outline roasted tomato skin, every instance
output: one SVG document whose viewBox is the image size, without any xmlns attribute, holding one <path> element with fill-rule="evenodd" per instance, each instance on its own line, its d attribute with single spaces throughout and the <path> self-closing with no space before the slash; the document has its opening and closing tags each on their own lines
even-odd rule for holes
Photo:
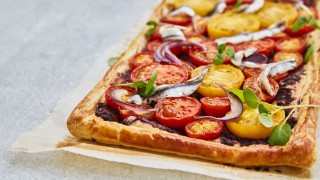
<svg viewBox="0 0 320 180">
<path fill-rule="evenodd" d="M 235 50 L 238 51 L 244 50 L 250 47 L 254 47 L 257 48 L 257 53 L 262 54 L 268 57 L 271 51 L 274 50 L 275 46 L 275 41 L 273 39 L 267 38 L 266 39 L 258 40 L 247 42 L 242 43 L 235 46 Z"/>
<path fill-rule="evenodd" d="M 154 58 L 153 56 L 154 52 L 147 51 L 149 52 L 142 52 L 138 53 L 131 58 L 130 61 L 130 65 L 132 69 L 134 69 L 139 66 L 143 64 L 152 64 L 150 63 L 154 62 Z"/>
<path fill-rule="evenodd" d="M 225 114 L 231 110 L 230 101 L 227 97 L 204 97 L 200 99 L 200 100 L 202 107 L 202 108 L 206 114 L 212 116 L 217 117 L 221 117 L 225 116 Z"/>
<path fill-rule="evenodd" d="M 157 40 L 153 40 L 148 42 L 147 45 L 147 50 L 152 52 L 156 51 L 156 50 L 158 47 L 159 46 L 163 43 L 162 40 L 158 39 Z"/>
<path fill-rule="evenodd" d="M 177 25 L 181 26 L 185 26 L 191 23 L 192 21 L 192 17 L 191 17 L 187 15 L 182 15 L 182 14 L 180 15 L 170 16 L 166 15 L 168 16 L 163 16 L 161 19 L 161 21 L 165 23 Z"/>
<path fill-rule="evenodd" d="M 248 67 L 244 68 L 243 72 L 246 78 L 253 77 L 258 77 L 262 71 L 262 69 L 258 68 L 246 68 Z M 272 80 L 273 78 L 276 82 L 280 82 L 280 81 L 288 76 L 288 75 L 287 71 L 286 73 L 281 74 L 275 77 L 272 77 Z"/>
<path fill-rule="evenodd" d="M 246 79 L 243 85 L 243 89 L 247 87 L 248 88 L 252 90 L 258 97 L 261 101 L 266 102 L 270 102 L 274 100 L 276 95 L 279 90 L 279 86 L 277 82 L 274 79 L 270 78 L 269 77 L 269 82 L 275 93 L 273 96 L 269 94 L 264 90 L 259 87 L 257 77 L 254 76 Z"/>
<path fill-rule="evenodd" d="M 242 138 L 260 139 L 264 139 L 270 136 L 271 132 L 273 128 L 267 128 L 261 124 L 261 123 L 258 118 L 259 114 L 258 109 L 252 109 L 245 104 L 244 104 L 243 108 L 244 108 L 242 113 L 240 117 L 238 119 L 226 122 L 226 125 L 230 132 L 235 135 Z M 285 118 L 285 115 L 284 110 L 281 110 L 271 116 L 274 122 L 274 126 L 277 125 L 281 124 Z M 270 106 L 270 107 L 267 108 L 273 111 L 275 108 Z"/>
<path fill-rule="evenodd" d="M 128 98 L 136 93 L 136 90 L 132 88 L 119 86 L 112 86 L 108 88 L 105 94 L 105 99 L 107 104 L 112 108 L 116 110 L 120 109 L 119 108 L 119 107 L 113 100 L 110 95 L 111 92 L 117 89 L 123 89 L 129 92 L 128 93 L 126 96 L 122 97 L 122 100 L 125 102 Z"/>
<path fill-rule="evenodd" d="M 199 101 L 197 99 L 185 96 L 181 97 L 175 98 L 169 98 L 161 99 L 155 106 L 156 110 L 158 107 L 158 109 L 155 114 L 156 118 L 160 123 L 172 128 L 183 128 L 188 124 L 194 121 L 195 121 L 195 116 L 199 116 L 201 109 L 201 105 Z"/>
<path fill-rule="evenodd" d="M 277 41 L 275 45 L 276 51 L 294 52 L 296 52 L 303 53 L 304 49 L 306 45 L 306 44 L 305 40 L 299 37 L 287 37 L 289 38 L 284 38 Z"/>
<path fill-rule="evenodd" d="M 188 137 L 205 140 L 211 140 L 216 138 L 219 137 L 223 130 L 224 125 L 223 124 L 222 122 L 215 121 L 211 121 L 207 119 L 203 119 L 201 120 L 192 122 L 185 126 L 185 132 L 187 133 Z"/>
<path fill-rule="evenodd" d="M 150 78 L 153 72 L 155 71 L 158 73 L 156 81 L 156 85 L 181 83 L 187 80 L 188 80 L 188 70 L 183 66 L 172 64 L 165 64 L 155 63 L 155 62 L 151 64 L 145 64 L 138 67 L 133 70 L 130 76 L 131 81 L 134 82 L 141 80 L 144 81 L 148 81 Z"/>
<path fill-rule="evenodd" d="M 274 62 L 279 62 L 284 60 L 290 57 L 292 57 L 296 59 L 297 68 L 296 66 L 295 70 L 296 69 L 300 68 L 303 64 L 304 60 L 303 61 L 303 56 L 298 52 L 287 52 L 279 51 L 281 52 L 277 52 L 274 56 Z"/>
</svg>

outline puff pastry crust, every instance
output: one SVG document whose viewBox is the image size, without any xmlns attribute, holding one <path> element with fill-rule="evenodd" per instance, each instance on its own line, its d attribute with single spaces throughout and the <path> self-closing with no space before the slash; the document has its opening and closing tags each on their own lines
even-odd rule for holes
<svg viewBox="0 0 320 180">
<path fill-rule="evenodd" d="M 314 162 L 316 158 L 316 126 L 318 118 L 318 110 L 313 108 L 302 108 L 298 109 L 298 119 L 297 123 L 293 129 L 290 141 L 284 146 L 273 146 L 258 144 L 247 146 L 230 146 L 222 144 L 219 142 L 199 140 L 165 132 L 151 127 L 142 127 L 128 126 L 115 122 L 104 121 L 102 118 L 95 116 L 95 111 L 98 102 L 105 102 L 104 97 L 105 92 L 112 82 L 117 78 L 119 73 L 126 72 L 129 68 L 129 60 L 135 53 L 139 52 L 144 48 L 147 41 L 144 35 L 147 30 L 146 26 L 132 43 L 127 51 L 123 54 L 118 62 L 110 69 L 99 83 L 94 88 L 77 106 L 73 111 L 67 121 L 67 126 L 72 135 L 85 139 L 93 139 L 99 142 L 107 144 L 113 144 L 144 149 L 153 151 L 171 153 L 184 156 L 195 157 L 242 166 L 268 166 L 285 165 L 306 168 L 311 166 Z M 320 73 L 319 54 L 318 52 L 320 41 L 315 42 L 315 52 L 309 63 L 304 66 L 305 70 L 305 75 L 295 88 L 295 97 L 301 100 L 301 104 L 319 104 L 320 81 L 319 79 Z M 164 0 L 155 10 L 151 19 L 158 20 L 163 14 L 167 14 L 173 7 Z M 307 38 L 307 41 L 320 39 L 320 33 L 317 31 Z"/>
</svg>

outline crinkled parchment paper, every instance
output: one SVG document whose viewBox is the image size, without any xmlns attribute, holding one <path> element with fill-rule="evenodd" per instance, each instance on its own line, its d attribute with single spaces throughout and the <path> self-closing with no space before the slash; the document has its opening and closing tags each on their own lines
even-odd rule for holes
<svg viewBox="0 0 320 180">
<path fill-rule="evenodd" d="M 193 158 L 184 157 L 170 154 L 158 153 L 118 146 L 112 146 L 99 144 L 91 141 L 80 140 L 72 136 L 67 129 L 66 124 L 66 120 L 73 109 L 83 98 L 98 82 L 104 75 L 108 69 L 108 58 L 118 56 L 124 52 L 134 37 L 143 26 L 151 14 L 151 11 L 146 13 L 136 26 L 131 31 L 125 41 L 109 49 L 100 57 L 92 68 L 76 89 L 67 96 L 59 101 L 56 106 L 53 113 L 37 128 L 30 132 L 23 133 L 11 147 L 10 150 L 15 151 L 33 153 L 60 150 L 67 151 L 83 155 L 116 162 L 126 163 L 134 165 L 153 168 L 177 170 L 200 174 L 215 177 L 233 179 L 264 179 L 313 178 L 320 178 L 320 161 L 318 160 L 311 169 L 304 169 L 288 167 L 262 167 L 250 168 L 236 167 L 228 165 L 219 164 L 209 161 Z M 317 148 L 320 149 L 319 142 L 318 138 Z M 319 126 L 318 125 L 317 132 L 319 137 Z"/>
</svg>

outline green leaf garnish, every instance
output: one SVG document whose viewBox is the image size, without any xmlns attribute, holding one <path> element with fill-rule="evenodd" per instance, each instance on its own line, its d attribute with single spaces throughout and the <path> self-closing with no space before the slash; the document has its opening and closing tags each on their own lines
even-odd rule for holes
<svg viewBox="0 0 320 180">
<path fill-rule="evenodd" d="M 213 60 L 215 65 L 219 65 L 223 63 L 226 56 L 226 55 L 231 58 L 233 57 L 234 53 L 234 48 L 230 46 L 227 47 L 226 44 L 222 44 L 218 45 L 218 51 Z"/>
<path fill-rule="evenodd" d="M 234 47 L 230 46 L 227 48 L 227 49 L 226 53 L 229 58 L 232 58 L 234 56 L 235 52 Z"/>
<path fill-rule="evenodd" d="M 157 88 L 156 85 L 153 85 L 151 89 L 150 89 L 148 93 L 146 92 L 146 88 L 148 87 L 142 87 L 140 91 L 139 90 L 139 95 L 141 95 L 143 97 L 149 97 L 154 95 L 156 91 Z"/>
<path fill-rule="evenodd" d="M 234 8 L 239 8 L 242 4 L 242 0 L 237 0 L 235 6 L 234 4 Z"/>
<path fill-rule="evenodd" d="M 291 133 L 291 128 L 289 124 L 286 123 L 282 125 L 277 125 L 274 127 L 268 140 L 268 143 L 273 146 L 282 146 L 286 144 L 290 139 Z"/>
<path fill-rule="evenodd" d="M 156 82 L 157 73 L 158 72 L 154 71 L 151 76 L 150 79 L 147 84 L 146 87 L 145 93 L 148 95 L 150 91 L 154 86 L 155 80 Z"/>
<path fill-rule="evenodd" d="M 260 121 L 264 126 L 268 128 L 272 127 L 274 123 L 270 115 L 266 113 L 262 113 L 258 115 L 260 116 L 258 117 Z"/>
<path fill-rule="evenodd" d="M 271 114 L 271 112 L 264 104 L 260 103 L 258 106 L 259 113 L 262 113 Z"/>
<path fill-rule="evenodd" d="M 220 54 L 224 52 L 225 51 L 227 46 L 225 45 L 227 44 L 222 44 L 218 45 L 218 53 L 220 53 Z"/>
<path fill-rule="evenodd" d="M 307 51 L 304 56 L 304 62 L 307 63 L 309 62 L 310 58 L 314 51 L 314 44 L 312 44 L 308 47 Z"/>
<path fill-rule="evenodd" d="M 108 60 L 108 66 L 113 66 L 117 61 L 120 57 L 110 57 Z"/>
<path fill-rule="evenodd" d="M 138 82 L 123 84 L 117 84 L 117 86 L 123 86 L 137 89 L 137 88 L 146 86 L 148 84 L 146 82 L 142 81 L 136 81 Z"/>
<path fill-rule="evenodd" d="M 219 65 L 223 63 L 224 62 L 224 58 L 225 58 L 224 54 L 217 54 L 214 58 L 214 63 L 215 65 Z"/>
<path fill-rule="evenodd" d="M 145 24 L 152 27 L 150 27 L 150 28 L 146 33 L 147 36 L 151 36 L 155 31 L 157 26 L 158 25 L 156 21 L 149 21 Z"/>
<path fill-rule="evenodd" d="M 309 20 L 309 24 L 315 28 L 318 29 L 320 29 L 320 27 L 316 18 L 314 17 L 313 17 Z"/>
<path fill-rule="evenodd" d="M 243 94 L 245 101 L 250 108 L 255 109 L 258 107 L 259 101 L 258 97 L 256 95 L 251 89 L 247 88 L 246 88 L 243 90 Z"/>
<path fill-rule="evenodd" d="M 292 27 L 292 31 L 295 32 L 299 31 L 303 26 L 304 25 L 309 23 L 309 22 L 308 18 L 304 17 L 300 17 L 293 23 Z"/>
<path fill-rule="evenodd" d="M 231 92 L 237 96 L 238 96 L 241 101 L 244 102 L 245 102 L 244 96 L 243 95 L 243 91 L 239 89 L 235 88 L 233 88 L 229 90 Z"/>
</svg>

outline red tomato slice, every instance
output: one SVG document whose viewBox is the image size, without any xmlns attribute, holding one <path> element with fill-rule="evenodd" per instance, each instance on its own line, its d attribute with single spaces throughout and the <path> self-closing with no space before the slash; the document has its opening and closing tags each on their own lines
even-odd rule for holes
<svg viewBox="0 0 320 180">
<path fill-rule="evenodd" d="M 174 64 L 169 64 L 151 63 L 153 64 L 148 64 L 142 65 L 138 67 L 133 70 L 130 76 L 131 81 L 134 82 L 139 81 L 137 80 L 147 81 L 149 80 L 153 72 L 155 71 L 159 74 L 157 74 L 156 84 L 158 85 L 167 84 L 171 84 L 180 83 L 185 81 L 188 80 L 188 73 L 187 69 L 183 66 L 178 65 Z"/>
<path fill-rule="evenodd" d="M 313 31 L 314 29 L 315 31 L 315 28 L 309 24 L 304 24 L 301 29 L 295 32 L 293 31 L 291 27 L 285 29 L 284 32 L 290 36 L 293 37 L 299 37 Z"/>
<path fill-rule="evenodd" d="M 153 40 L 160 40 L 161 41 L 162 40 L 161 37 L 159 30 L 161 26 L 157 26 L 155 32 L 151 35 L 150 39 Z"/>
<path fill-rule="evenodd" d="M 262 54 L 266 56 L 270 56 L 269 55 L 272 50 L 274 50 L 275 45 L 275 41 L 269 38 L 265 38 L 267 39 L 258 40 L 247 42 L 242 43 L 235 46 L 236 51 L 239 51 L 244 50 L 250 47 L 254 47 L 257 48 L 257 53 Z"/>
<path fill-rule="evenodd" d="M 202 107 L 202 108 L 206 114 L 212 116 L 217 117 L 221 117 L 225 116 L 225 114 L 231 110 L 230 100 L 226 97 L 204 97 L 200 99 L 200 100 Z"/>
<path fill-rule="evenodd" d="M 198 66 L 213 64 L 213 60 L 216 55 L 218 51 L 218 47 L 216 43 L 213 41 L 208 40 L 201 43 L 202 44 L 206 46 L 208 52 L 207 53 L 197 50 L 191 50 L 189 51 L 189 55 L 193 63 Z M 224 64 L 229 64 L 231 60 L 230 59 L 230 58 L 226 56 L 224 60 Z"/>
<path fill-rule="evenodd" d="M 222 122 L 215 121 L 211 121 L 207 119 L 202 119 L 204 120 L 195 121 L 189 124 L 185 127 L 185 130 L 188 136 L 188 137 L 205 140 L 211 140 L 216 138 L 219 137 L 222 132 L 224 126 Z"/>
<path fill-rule="evenodd" d="M 254 76 L 246 79 L 243 85 L 243 89 L 246 88 L 246 87 L 251 89 L 258 97 L 261 101 L 266 102 L 270 102 L 274 100 L 277 93 L 279 89 L 279 87 L 278 83 L 274 80 L 270 78 L 269 77 L 269 82 L 271 86 L 275 93 L 275 95 L 273 96 L 269 94 L 264 90 L 259 87 L 257 77 Z"/>
<path fill-rule="evenodd" d="M 175 98 L 168 98 L 160 100 L 155 106 L 155 108 L 159 108 L 159 110 L 155 112 L 156 118 L 160 123 L 161 123 L 169 127 L 174 128 L 183 128 L 188 124 L 194 121 L 195 121 L 195 116 L 199 116 L 201 109 L 201 105 L 199 101 L 197 99 L 185 96 L 181 97 Z"/>
<path fill-rule="evenodd" d="M 258 77 L 262 71 L 262 69 L 258 68 L 249 68 L 245 67 L 243 72 L 246 78 L 253 77 Z M 288 76 L 288 75 L 287 71 L 286 73 L 284 73 L 272 78 L 273 79 L 277 82 L 279 82 L 283 79 Z"/>
<path fill-rule="evenodd" d="M 284 38 L 277 41 L 275 45 L 277 51 L 295 52 L 303 53 L 304 49 L 306 45 L 306 43 L 304 39 L 297 37 L 287 37 L 289 38 Z"/>
<path fill-rule="evenodd" d="M 304 61 L 303 60 L 303 56 L 298 52 L 287 52 L 279 51 L 281 52 L 277 52 L 274 56 L 274 62 L 278 62 L 283 61 L 289 58 L 295 58 L 296 60 L 297 67 L 294 69 L 297 69 L 301 67 L 302 66 Z"/>
<path fill-rule="evenodd" d="M 231 5 L 235 5 L 237 1 L 238 0 L 226 0 L 225 3 L 230 6 Z M 254 0 L 242 0 L 242 4 L 251 4 L 253 1 Z"/>
<path fill-rule="evenodd" d="M 162 40 L 152 40 L 154 41 L 150 41 L 147 43 L 147 47 L 148 51 L 154 51 L 152 52 L 156 51 L 157 47 L 163 43 Z"/>
<path fill-rule="evenodd" d="M 183 14 L 179 14 L 177 15 L 171 16 L 167 15 L 169 16 L 163 16 L 161 19 L 162 22 L 176 25 L 185 26 L 191 23 L 193 18 L 188 15 Z"/>
<path fill-rule="evenodd" d="M 130 97 L 136 93 L 136 90 L 132 88 L 119 86 L 112 86 L 108 88 L 105 94 L 105 99 L 107 104 L 112 108 L 116 110 L 120 109 L 119 108 L 119 107 L 113 100 L 110 95 L 111 92 L 117 89 L 122 89 L 127 91 L 128 92 L 127 95 L 122 96 L 121 99 L 124 102 Z"/>
<path fill-rule="evenodd" d="M 150 64 L 154 62 L 154 55 L 153 57 L 154 52 L 141 52 L 139 53 L 138 53 L 131 58 L 130 63 L 131 68 L 134 69 L 139 66 L 143 64 Z"/>
</svg>

